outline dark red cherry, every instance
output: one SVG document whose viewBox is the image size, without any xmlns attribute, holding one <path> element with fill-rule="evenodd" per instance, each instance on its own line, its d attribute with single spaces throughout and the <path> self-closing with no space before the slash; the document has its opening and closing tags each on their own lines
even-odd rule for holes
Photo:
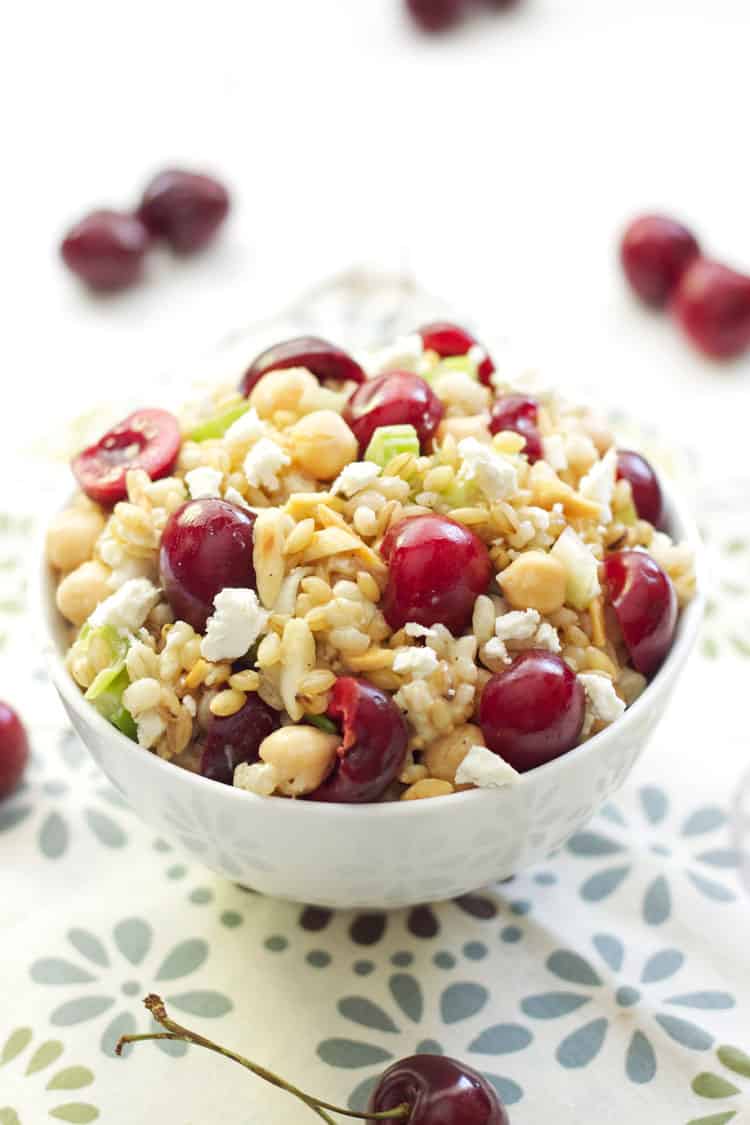
<svg viewBox="0 0 750 1125">
<path fill-rule="evenodd" d="M 668 217 L 657 215 L 646 215 L 638 218 L 629 225 L 623 235 L 620 251 L 622 265 L 629 283 L 639 297 L 647 303 L 656 307 L 664 306 L 672 295 L 687 267 L 700 253 L 699 244 L 689 229 Z"/>
<path fill-rule="evenodd" d="M 509 1118 L 494 1089 L 485 1078 L 468 1065 L 446 1056 L 423 1054 L 403 1059 L 391 1065 L 381 1076 L 371 1096 L 369 1107 L 370 1113 L 384 1113 L 407 1104 L 411 1109 L 407 1125 L 509 1125 Z"/>
<path fill-rule="evenodd" d="M 485 686 L 480 702 L 479 721 L 487 746 L 520 772 L 542 765 L 564 754 L 575 746 L 581 733 L 585 710 L 585 693 L 576 676 L 560 657 L 547 651 L 529 650 L 517 656 L 508 670 L 493 676 Z"/>
<path fill-rule="evenodd" d="M 663 498 L 660 484 L 657 475 L 648 460 L 636 451 L 626 450 L 619 450 L 617 454 L 617 478 L 629 481 L 635 508 L 639 517 L 657 527 L 661 526 L 663 515 Z"/>
<path fill-rule="evenodd" d="M 162 536 L 160 559 L 161 583 L 166 597 L 177 619 L 188 623 L 199 632 L 204 631 L 207 618 L 212 614 L 214 597 L 225 588 L 257 588 L 253 561 L 253 526 L 256 518 L 253 513 L 220 499 L 204 498 L 189 501 L 176 510 L 168 520 Z"/>
<path fill-rule="evenodd" d="M 523 451 L 531 464 L 543 457 L 543 443 L 537 424 L 538 414 L 538 404 L 535 399 L 519 394 L 508 394 L 498 399 L 493 405 L 489 427 L 492 434 L 504 431 L 513 431 L 524 437 L 526 443 Z"/>
<path fill-rule="evenodd" d="M 606 589 L 634 667 L 646 677 L 651 677 L 659 668 L 672 645 L 677 623 L 678 607 L 676 594 L 670 578 L 650 555 L 640 550 L 621 550 L 609 555 L 604 562 L 604 574 Z"/>
<path fill-rule="evenodd" d="M 716 262 L 700 259 L 692 264 L 684 274 L 675 294 L 672 311 L 685 332 L 699 350 L 714 358 L 731 358 L 740 355 L 750 347 L 750 276 L 744 275 Z"/>
<path fill-rule="evenodd" d="M 230 200 L 226 188 L 215 178 L 182 170 L 164 170 L 152 180 L 145 190 L 138 211 L 139 217 L 155 237 L 164 238 L 177 252 L 186 253 L 200 249 L 211 240 L 228 213 Z"/>
<path fill-rule="evenodd" d="M 363 369 L 350 355 L 337 346 L 321 338 L 309 336 L 293 338 L 279 343 L 259 354 L 253 361 L 243 377 L 239 388 L 246 398 L 260 379 L 271 371 L 299 367 L 306 368 L 320 380 L 349 381 L 362 384 L 366 377 Z"/>
<path fill-rule="evenodd" d="M 88 215 L 67 233 L 61 244 L 61 255 L 67 267 L 93 289 L 101 291 L 115 291 L 129 286 L 140 278 L 146 251 L 150 240 L 148 231 L 138 217 L 127 213 L 100 209 Z"/>
<path fill-rule="evenodd" d="M 403 520 L 389 530 L 381 546 L 381 553 L 388 564 L 389 572 L 382 604 L 384 616 L 392 629 L 397 630 L 410 621 L 429 627 L 441 622 L 455 635 L 460 634 L 470 622 L 476 597 L 485 592 L 492 576 L 492 566 L 485 544 L 468 528 L 444 516 L 422 515 Z"/>
<path fill-rule="evenodd" d="M 434 351 L 442 358 L 446 358 L 466 355 L 473 346 L 481 346 L 473 335 L 463 328 L 448 322 L 434 322 L 422 327 L 419 331 L 425 349 Z M 479 365 L 478 370 L 479 380 L 486 385 L 491 385 L 490 378 L 495 371 L 494 363 L 489 355 L 485 353 L 485 357 Z"/>
<path fill-rule="evenodd" d="M 82 490 L 94 501 L 109 506 L 127 497 L 126 474 L 130 469 L 143 469 L 154 481 L 170 473 L 176 461 L 181 442 L 180 428 L 176 418 L 167 411 L 152 408 L 136 411 L 110 430 L 97 442 L 78 454 L 72 463 L 72 470 Z"/>
<path fill-rule="evenodd" d="M 307 797 L 311 800 L 346 803 L 359 803 L 377 801 L 399 774 L 404 763 L 408 739 L 406 724 L 391 696 L 367 681 L 348 677 L 339 677 L 333 688 L 327 713 L 342 729 L 342 739 L 333 771 L 322 785 Z"/>
<path fill-rule="evenodd" d="M 262 741 L 280 726 L 280 714 L 263 701 L 256 693 L 248 694 L 247 701 L 239 711 L 227 717 L 210 716 L 206 733 L 203 742 L 199 768 L 202 775 L 224 784 L 232 784 L 234 771 L 239 763 L 259 761 L 258 751 Z"/>
<path fill-rule="evenodd" d="M 444 410 L 442 403 L 427 382 L 421 377 L 410 372 L 397 371 L 387 373 L 367 381 L 353 392 L 343 412 L 343 417 L 357 438 L 361 455 L 365 452 L 375 431 L 379 427 L 401 424 L 409 424 L 415 427 L 423 453 L 431 449 L 431 441 L 443 416 Z"/>
<path fill-rule="evenodd" d="M 0 799 L 8 797 L 19 785 L 28 761 L 30 752 L 28 739 L 24 725 L 15 710 L 8 703 L 0 702 Z"/>
<path fill-rule="evenodd" d="M 437 32 L 446 30 L 453 26 L 460 20 L 466 6 L 466 0 L 406 0 L 406 6 L 414 19 L 422 29 L 431 32 Z"/>
</svg>

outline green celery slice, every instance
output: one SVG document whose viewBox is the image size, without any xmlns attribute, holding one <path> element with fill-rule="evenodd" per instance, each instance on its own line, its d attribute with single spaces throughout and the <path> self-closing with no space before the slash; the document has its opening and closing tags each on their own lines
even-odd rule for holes
<svg viewBox="0 0 750 1125">
<path fill-rule="evenodd" d="M 249 403 L 245 401 L 227 410 L 222 413 L 199 424 L 188 435 L 189 440 L 199 442 L 223 437 L 229 427 L 250 409 Z"/>
<path fill-rule="evenodd" d="M 137 738 L 137 729 L 134 719 L 122 702 L 122 695 L 131 682 L 123 661 L 117 664 L 101 671 L 97 676 L 85 694 L 85 698 L 89 700 L 104 718 L 133 740 Z"/>
<path fill-rule="evenodd" d="M 365 453 L 365 460 L 373 462 L 383 468 L 397 455 L 408 452 L 418 456 L 420 452 L 419 439 L 414 427 L 407 424 L 394 425 L 379 427 L 375 430 Z"/>
<path fill-rule="evenodd" d="M 325 715 L 318 715 L 306 714 L 303 717 L 305 723 L 312 725 L 327 733 L 338 735 L 339 731 L 335 723 Z"/>
</svg>

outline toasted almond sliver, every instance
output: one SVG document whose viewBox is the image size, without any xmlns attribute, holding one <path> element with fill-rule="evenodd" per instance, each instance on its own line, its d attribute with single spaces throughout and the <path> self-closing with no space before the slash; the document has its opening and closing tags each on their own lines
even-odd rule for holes
<svg viewBox="0 0 750 1125">
<path fill-rule="evenodd" d="M 602 598 L 600 596 L 593 599 L 589 606 L 589 612 L 591 623 L 592 638 L 594 645 L 603 649 L 607 641 L 603 608 Z"/>
<path fill-rule="evenodd" d="M 362 656 L 347 655 L 347 663 L 353 670 L 365 672 L 389 669 L 393 666 L 394 654 L 393 650 L 382 648 L 372 648 Z"/>
<path fill-rule="evenodd" d="M 304 709 L 297 699 L 301 681 L 315 667 L 316 653 L 315 639 L 305 620 L 293 619 L 286 623 L 281 644 L 281 669 L 279 687 L 286 711 L 294 722 L 299 721 L 304 713 Z"/>
<path fill-rule="evenodd" d="M 330 526 L 316 533 L 311 543 L 305 551 L 302 559 L 303 563 L 309 563 L 338 554 L 356 551 L 365 546 L 361 540 L 349 531 L 342 528 Z"/>
<path fill-rule="evenodd" d="M 268 609 L 272 608 L 278 596 L 284 575 L 284 543 L 289 517 L 278 508 L 267 508 L 258 513 L 254 528 L 254 540 L 253 561 L 256 577 L 258 593 L 263 604 Z"/>
</svg>

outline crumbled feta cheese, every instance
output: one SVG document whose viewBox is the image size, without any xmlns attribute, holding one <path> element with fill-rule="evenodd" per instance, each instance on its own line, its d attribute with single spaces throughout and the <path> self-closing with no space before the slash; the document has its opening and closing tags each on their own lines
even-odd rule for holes
<svg viewBox="0 0 750 1125">
<path fill-rule="evenodd" d="M 166 724 L 156 709 L 143 712 L 136 720 L 138 744 L 145 749 L 150 749 L 154 747 L 166 729 Z"/>
<path fill-rule="evenodd" d="M 131 578 L 123 583 L 117 590 L 97 606 L 89 618 L 90 625 L 96 628 L 108 625 L 133 634 L 145 621 L 159 597 L 159 591 L 147 578 Z"/>
<path fill-rule="evenodd" d="M 604 524 L 609 524 L 612 519 L 611 501 L 616 481 L 617 459 L 616 451 L 613 446 L 601 460 L 597 460 L 582 479 L 579 485 L 579 491 L 581 495 L 599 504 L 601 511 L 601 519 Z"/>
<path fill-rule="evenodd" d="M 510 785 L 517 784 L 520 779 L 520 774 L 499 756 L 484 746 L 474 745 L 470 749 L 460 764 L 456 772 L 455 779 L 458 784 L 472 784 L 480 788 L 500 788 Z"/>
<path fill-rule="evenodd" d="M 539 612 L 533 609 L 515 610 L 504 614 L 496 618 L 495 625 L 495 633 L 498 638 L 504 641 L 511 640 L 523 640 L 533 636 L 540 622 Z"/>
<path fill-rule="evenodd" d="M 263 762 L 252 763 L 240 763 L 235 769 L 233 779 L 234 786 L 261 796 L 269 796 L 273 794 L 277 784 L 277 772 L 272 764 Z"/>
<path fill-rule="evenodd" d="M 291 459 L 288 453 L 275 442 L 268 438 L 261 438 L 250 450 L 244 460 L 243 470 L 250 485 L 259 488 L 265 488 L 270 491 L 276 490 L 279 486 L 277 472 L 291 463 Z"/>
<path fill-rule="evenodd" d="M 487 351 L 479 344 L 472 345 L 467 353 L 468 358 L 479 368 L 483 362 L 487 359 Z"/>
<path fill-rule="evenodd" d="M 191 695 L 187 694 L 182 697 L 181 703 L 192 717 L 195 717 L 197 713 L 197 705 L 195 699 Z"/>
<path fill-rule="evenodd" d="M 517 476 L 515 468 L 509 460 L 486 445 L 479 442 L 476 438 L 469 437 L 461 440 L 458 444 L 458 452 L 462 462 L 458 477 L 460 482 L 475 480 L 480 489 L 491 502 L 502 500 L 511 495 L 517 490 Z"/>
<path fill-rule="evenodd" d="M 364 365 L 369 375 L 374 376 L 397 370 L 415 370 L 423 354 L 424 349 L 421 337 L 417 332 L 397 338 L 392 344 L 376 350 L 365 357 Z"/>
<path fill-rule="evenodd" d="M 536 632 L 534 639 L 534 647 L 541 648 L 556 654 L 561 652 L 561 644 L 557 630 L 550 624 L 545 622 L 540 625 Z"/>
<path fill-rule="evenodd" d="M 625 702 L 618 697 L 611 681 L 607 676 L 597 673 L 579 673 L 577 678 L 584 688 L 593 719 L 609 724 L 613 722 L 623 714 L 626 708 Z"/>
<path fill-rule="evenodd" d="M 224 499 L 228 502 L 245 509 L 249 509 L 247 502 L 236 488 L 232 486 L 226 488 L 224 495 Z"/>
<path fill-rule="evenodd" d="M 404 627 L 404 631 L 408 636 L 416 638 L 435 638 L 437 634 L 436 628 L 429 628 L 415 622 L 407 622 Z"/>
<path fill-rule="evenodd" d="M 544 459 L 556 472 L 565 470 L 568 466 L 568 461 L 565 449 L 565 444 L 563 436 L 559 434 L 553 434 L 543 438 L 543 447 Z"/>
<path fill-rule="evenodd" d="M 225 588 L 214 597 L 214 612 L 207 622 L 205 635 L 201 642 L 201 655 L 209 661 L 233 660 L 245 655 L 255 641 L 266 629 L 269 613 L 261 608 L 257 595 L 253 590 L 241 588 Z"/>
<path fill-rule="evenodd" d="M 348 498 L 365 489 L 376 480 L 380 473 L 380 466 L 372 462 L 366 461 L 360 461 L 347 464 L 331 486 L 331 495 L 341 492 Z"/>
<path fill-rule="evenodd" d="M 259 417 L 255 408 L 251 408 L 233 422 L 227 430 L 224 436 L 226 441 L 235 442 L 248 441 L 262 437 L 266 430 L 265 424 Z"/>
<path fill-rule="evenodd" d="M 505 663 L 510 663 L 512 659 L 506 648 L 506 642 L 529 642 L 529 647 L 542 648 L 555 653 L 560 652 L 561 648 L 557 630 L 548 623 L 542 623 L 538 611 L 531 609 L 520 611 L 511 611 L 496 618 L 495 627 L 495 637 L 491 638 L 483 647 L 483 655 L 492 660 L 499 660 Z"/>
<path fill-rule="evenodd" d="M 209 466 L 201 466 L 186 472 L 185 477 L 191 499 L 210 498 L 220 497 L 220 487 L 223 477 L 223 473 Z"/>
<path fill-rule="evenodd" d="M 401 647 L 396 650 L 392 669 L 398 674 L 408 674 L 414 679 L 426 679 L 437 669 L 439 662 L 435 653 L 430 647 Z"/>
</svg>

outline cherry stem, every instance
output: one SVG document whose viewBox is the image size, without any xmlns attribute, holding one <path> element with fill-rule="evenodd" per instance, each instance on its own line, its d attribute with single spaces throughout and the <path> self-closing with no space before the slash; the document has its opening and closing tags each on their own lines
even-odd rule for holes
<svg viewBox="0 0 750 1125">
<path fill-rule="evenodd" d="M 329 1125 L 337 1125 L 326 1110 L 352 1118 L 370 1121 L 407 1121 L 412 1109 L 407 1103 L 390 1110 L 376 1113 L 361 1113 L 333 1105 L 304 1092 L 273 1072 L 179 1024 L 169 1017 L 163 1000 L 155 994 L 149 994 L 144 1001 L 145 1006 L 158 1024 L 165 1028 L 164 1032 L 121 1036 L 115 1048 L 115 1053 L 121 1056 L 124 1045 L 145 1041 L 168 1040 L 187 1042 L 219 1054 L 236 1062 L 272 1085 L 298 1098 Z"/>
</svg>

